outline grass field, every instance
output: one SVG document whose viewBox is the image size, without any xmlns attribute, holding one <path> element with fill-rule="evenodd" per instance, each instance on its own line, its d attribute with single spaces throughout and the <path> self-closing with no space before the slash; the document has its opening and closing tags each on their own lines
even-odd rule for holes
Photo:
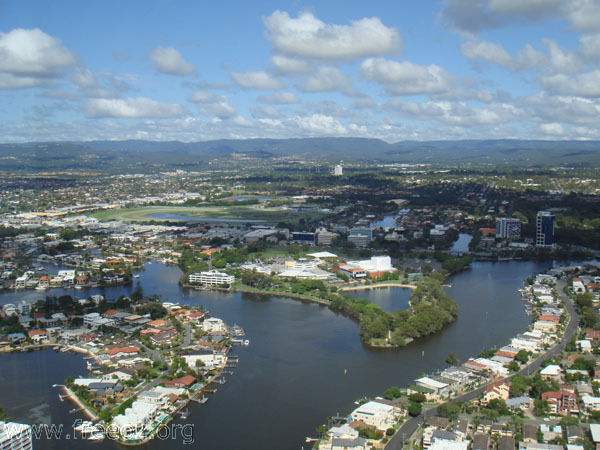
<svg viewBox="0 0 600 450">
<path fill-rule="evenodd" d="M 327 214 L 316 211 L 301 211 L 285 210 L 278 208 L 263 208 L 252 206 L 225 206 L 191 207 L 162 206 L 150 207 L 129 208 L 98 212 L 90 215 L 102 221 L 118 220 L 139 222 L 152 221 L 185 221 L 190 219 L 201 222 L 204 218 L 208 222 L 220 221 L 227 222 L 259 221 L 263 223 L 296 222 L 303 218 L 306 220 L 319 219 Z"/>
</svg>

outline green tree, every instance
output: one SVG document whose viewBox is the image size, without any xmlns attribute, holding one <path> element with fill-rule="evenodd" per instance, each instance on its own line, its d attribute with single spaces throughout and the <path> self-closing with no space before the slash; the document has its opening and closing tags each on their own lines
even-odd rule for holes
<svg viewBox="0 0 600 450">
<path fill-rule="evenodd" d="M 391 387 L 387 389 L 386 389 L 383 395 L 385 399 L 390 400 L 401 397 L 403 395 L 402 394 L 401 390 L 397 387 Z"/>
<path fill-rule="evenodd" d="M 458 365 L 460 361 L 455 355 L 454 353 L 449 353 L 445 360 L 446 363 L 452 366 Z"/>
<path fill-rule="evenodd" d="M 461 412 L 460 406 L 454 403 L 450 402 L 446 402 L 438 407 L 438 414 L 443 417 L 447 418 L 450 420 L 456 420 Z"/>
<path fill-rule="evenodd" d="M 419 403 L 411 402 L 408 408 L 408 413 L 411 417 L 415 417 L 417 416 L 421 413 L 422 409 L 422 405 Z"/>
<path fill-rule="evenodd" d="M 511 397 L 518 397 L 524 395 L 528 388 L 529 387 L 526 380 L 523 376 L 519 375 L 515 375 L 512 379 L 510 389 L 510 393 Z"/>
<path fill-rule="evenodd" d="M 529 359 L 529 354 L 528 352 L 524 350 L 520 350 L 517 354 L 515 358 L 516 361 L 523 363 L 527 363 Z"/>
</svg>

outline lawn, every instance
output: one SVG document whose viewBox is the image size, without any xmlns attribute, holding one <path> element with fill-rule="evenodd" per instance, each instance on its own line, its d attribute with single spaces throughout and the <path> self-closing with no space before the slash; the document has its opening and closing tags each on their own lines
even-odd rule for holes
<svg viewBox="0 0 600 450">
<path fill-rule="evenodd" d="M 234 222 L 253 221 L 264 223 L 275 224 L 279 222 L 298 222 L 302 217 L 306 220 L 319 219 L 327 214 L 317 211 L 300 211 L 286 210 L 279 208 L 264 208 L 253 205 L 249 206 L 218 206 L 196 207 L 160 206 L 150 207 L 128 208 L 116 210 L 102 211 L 90 215 L 102 221 L 118 220 L 142 222 L 149 221 L 186 221 L 186 217 L 193 218 L 195 222 L 199 219 L 207 219 L 207 223 L 216 220 L 224 222 L 230 221 Z"/>
</svg>

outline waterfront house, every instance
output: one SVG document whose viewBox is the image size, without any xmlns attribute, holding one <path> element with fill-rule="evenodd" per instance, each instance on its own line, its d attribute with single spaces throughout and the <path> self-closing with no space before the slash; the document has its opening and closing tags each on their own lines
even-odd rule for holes
<svg viewBox="0 0 600 450">
<path fill-rule="evenodd" d="M 133 346 L 128 347 L 114 347 L 107 350 L 106 353 L 109 357 L 113 358 L 117 358 L 130 357 L 134 355 L 139 355 L 140 351 L 137 347 Z"/>
<path fill-rule="evenodd" d="M 10 340 L 12 344 L 19 344 L 26 341 L 27 337 L 22 333 L 12 333 L 7 335 L 8 339 Z"/>
<path fill-rule="evenodd" d="M 43 343 L 48 341 L 48 336 L 46 332 L 47 331 L 39 330 L 30 330 L 28 333 L 29 337 L 34 343 L 38 344 Z"/>
<path fill-rule="evenodd" d="M 164 387 L 183 388 L 191 388 L 195 384 L 196 380 L 193 376 L 187 375 L 171 380 L 166 380 L 162 383 L 166 386 Z"/>
<path fill-rule="evenodd" d="M 429 377 L 422 377 L 414 381 L 418 385 L 432 390 L 438 395 L 443 396 L 447 394 L 448 387 L 448 383 L 444 383 L 433 379 Z"/>
<path fill-rule="evenodd" d="M 385 430 L 388 428 L 393 426 L 396 420 L 396 415 L 393 406 L 387 405 L 374 401 L 370 401 L 355 409 L 351 414 L 352 421 L 361 421 L 380 430 Z"/>
</svg>

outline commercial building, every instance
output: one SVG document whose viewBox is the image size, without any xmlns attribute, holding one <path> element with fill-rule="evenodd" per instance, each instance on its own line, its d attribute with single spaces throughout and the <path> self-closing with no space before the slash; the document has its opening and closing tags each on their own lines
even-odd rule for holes
<svg viewBox="0 0 600 450">
<path fill-rule="evenodd" d="M 343 168 L 341 164 L 338 164 L 333 167 L 333 175 L 336 176 L 342 176 L 343 174 Z"/>
<path fill-rule="evenodd" d="M 0 449 L 5 450 L 31 450 L 33 447 L 31 426 L 17 423 L 0 421 Z"/>
<path fill-rule="evenodd" d="M 496 237 L 513 241 L 519 240 L 521 236 L 521 223 L 520 219 L 516 218 L 499 218 L 496 222 Z"/>
<path fill-rule="evenodd" d="M 298 232 L 292 232 L 291 235 L 291 242 L 293 243 L 304 244 L 314 245 L 316 236 L 314 232 L 309 232 L 302 231 Z"/>
<path fill-rule="evenodd" d="M 365 277 L 367 273 L 372 277 L 379 277 L 385 273 L 398 271 L 391 264 L 391 258 L 388 256 L 376 256 L 378 257 L 373 257 L 369 260 L 355 261 L 350 261 L 346 264 L 341 264 L 339 268 L 341 272 L 346 274 L 353 278 L 360 278 Z"/>
<path fill-rule="evenodd" d="M 554 246 L 554 228 L 555 216 L 551 212 L 547 211 L 538 211 L 536 218 L 536 246 L 541 247 L 550 247 Z"/>
<path fill-rule="evenodd" d="M 189 282 L 193 284 L 199 284 L 211 287 L 225 285 L 225 284 L 229 285 L 233 284 L 235 280 L 234 276 L 223 273 L 216 271 L 208 271 L 206 272 L 197 273 L 189 275 Z"/>
</svg>

